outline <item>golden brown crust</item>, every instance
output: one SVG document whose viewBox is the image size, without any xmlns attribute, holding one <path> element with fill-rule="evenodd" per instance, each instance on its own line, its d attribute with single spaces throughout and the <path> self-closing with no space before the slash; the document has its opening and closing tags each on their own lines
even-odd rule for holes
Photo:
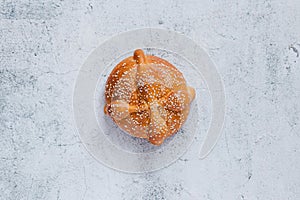
<svg viewBox="0 0 300 200">
<path fill-rule="evenodd" d="M 108 78 L 106 83 L 105 94 L 106 103 L 104 112 L 111 117 L 118 126 L 130 134 L 136 137 L 146 138 L 150 142 L 155 145 L 160 145 L 168 137 L 176 133 L 185 121 L 189 112 L 189 105 L 195 96 L 195 92 L 193 88 L 187 86 L 184 78 L 181 72 L 175 67 L 167 61 L 152 55 L 144 55 L 143 51 L 139 49 L 134 52 L 134 55 L 123 60 L 113 69 Z"/>
<path fill-rule="evenodd" d="M 112 71 L 108 77 L 106 82 L 105 95 L 106 102 L 109 103 L 111 102 L 111 98 L 114 90 L 114 87 L 117 82 L 124 73 L 125 72 L 133 68 L 136 63 L 136 62 L 133 58 L 133 56 L 131 56 L 121 61 Z"/>
</svg>

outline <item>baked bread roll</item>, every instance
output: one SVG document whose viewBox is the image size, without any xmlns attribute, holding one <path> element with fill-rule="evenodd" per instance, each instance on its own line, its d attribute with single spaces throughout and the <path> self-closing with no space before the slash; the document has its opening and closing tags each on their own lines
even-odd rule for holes
<svg viewBox="0 0 300 200">
<path fill-rule="evenodd" d="M 171 136 L 178 131 L 187 118 L 190 108 L 190 104 L 195 97 L 195 90 L 187 85 L 182 73 L 174 66 L 165 60 L 155 56 L 149 55 L 145 55 L 141 49 L 134 51 L 134 55 L 123 60 L 112 70 L 107 80 L 105 88 L 105 96 L 106 104 L 103 111 L 122 129 L 134 137 L 144 138 L 154 145 L 161 145 L 166 138 Z"/>
</svg>

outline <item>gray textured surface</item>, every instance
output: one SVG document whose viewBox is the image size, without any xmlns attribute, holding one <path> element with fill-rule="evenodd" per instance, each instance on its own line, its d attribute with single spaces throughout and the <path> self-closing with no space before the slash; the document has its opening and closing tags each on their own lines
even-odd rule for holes
<svg viewBox="0 0 300 200">
<path fill-rule="evenodd" d="M 138 1 L 31 1 L 10 1 L 2 0 L 0 6 L 0 82 L 1 86 L 0 107 L 0 199 L 212 199 L 300 199 L 300 193 L 300 126 L 299 122 L 300 112 L 300 1 L 245 1 L 163 1 L 154 3 Z M 227 100 L 227 112 L 224 133 L 216 147 L 206 160 L 201 161 L 190 151 L 182 158 L 166 169 L 153 173 L 141 175 L 133 175 L 116 172 L 97 163 L 86 151 L 75 133 L 72 112 L 72 92 L 78 70 L 91 51 L 102 41 L 112 35 L 123 31 L 142 27 L 162 27 L 181 32 L 197 41 L 202 43 L 215 62 L 224 81 Z"/>
</svg>

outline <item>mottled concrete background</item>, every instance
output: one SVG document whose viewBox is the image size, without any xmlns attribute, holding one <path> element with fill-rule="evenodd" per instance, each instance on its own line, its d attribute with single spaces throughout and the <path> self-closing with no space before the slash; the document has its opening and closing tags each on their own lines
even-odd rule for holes
<svg viewBox="0 0 300 200">
<path fill-rule="evenodd" d="M 0 6 L 0 130 L 1 134 L 0 147 L 0 199 L 130 199 L 200 199 L 215 200 L 224 199 L 247 200 L 260 199 L 293 200 L 300 199 L 300 70 L 300 1 L 294 0 L 270 1 L 231 0 L 225 1 L 212 0 L 206 1 L 146 1 L 104 0 L 78 1 L 2 0 Z M 91 51 L 112 35 L 124 31 L 144 27 L 159 27 L 178 31 L 202 43 L 214 61 L 224 81 L 227 100 L 225 130 L 217 146 L 207 159 L 202 161 L 195 157 L 195 151 L 190 150 L 185 156 L 166 169 L 153 173 L 138 175 L 126 174 L 114 171 L 99 164 L 88 154 L 75 133 L 72 112 L 72 91 L 78 70 Z"/>
</svg>

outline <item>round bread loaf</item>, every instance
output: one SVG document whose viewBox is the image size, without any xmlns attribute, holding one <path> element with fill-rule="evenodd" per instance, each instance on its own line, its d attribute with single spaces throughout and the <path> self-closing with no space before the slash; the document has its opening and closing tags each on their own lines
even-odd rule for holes
<svg viewBox="0 0 300 200">
<path fill-rule="evenodd" d="M 122 129 L 133 136 L 146 139 L 154 145 L 161 145 L 165 139 L 178 131 L 187 118 L 190 108 L 190 104 L 195 97 L 195 90 L 191 87 L 187 86 L 186 82 L 181 72 L 171 64 L 165 60 L 155 56 L 149 55 L 145 55 L 141 49 L 134 51 L 134 55 L 123 60 L 112 70 L 107 80 L 105 88 L 105 96 L 106 104 L 104 108 L 104 112 L 111 117 L 114 122 Z"/>
</svg>

